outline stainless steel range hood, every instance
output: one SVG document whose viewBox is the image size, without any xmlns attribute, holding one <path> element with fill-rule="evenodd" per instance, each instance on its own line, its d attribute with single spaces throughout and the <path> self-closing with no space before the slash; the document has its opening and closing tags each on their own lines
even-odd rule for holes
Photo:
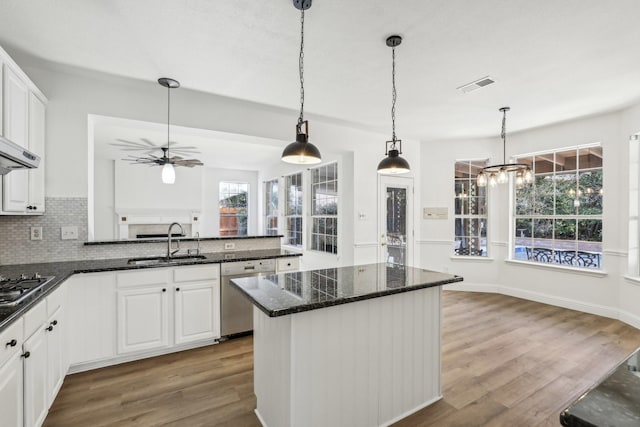
<svg viewBox="0 0 640 427">
<path fill-rule="evenodd" d="M 16 169 L 30 169 L 38 167 L 40 160 L 39 156 L 28 151 L 17 144 L 1 136 L 0 137 L 0 175 L 4 175 Z"/>
</svg>

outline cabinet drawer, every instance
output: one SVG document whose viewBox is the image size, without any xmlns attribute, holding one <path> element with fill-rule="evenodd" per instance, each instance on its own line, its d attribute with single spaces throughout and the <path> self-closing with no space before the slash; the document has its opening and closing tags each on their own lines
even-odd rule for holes
<svg viewBox="0 0 640 427">
<path fill-rule="evenodd" d="M 174 282 L 202 281 L 205 280 L 218 280 L 220 273 L 220 266 L 217 264 L 211 265 L 189 267 L 179 267 L 174 269 L 173 278 Z"/>
<path fill-rule="evenodd" d="M 299 257 L 288 257 L 286 258 L 277 258 L 277 271 L 280 272 L 295 271 L 299 270 Z"/>
<path fill-rule="evenodd" d="M 47 319 L 47 309 L 46 302 L 47 301 L 43 300 L 34 307 L 29 310 L 23 317 L 24 321 L 24 338 L 27 339 L 36 331 L 44 325 Z"/>
<path fill-rule="evenodd" d="M 64 304 L 64 301 L 66 297 L 66 284 L 63 284 L 47 297 L 46 302 L 47 300 L 47 317 L 49 317 Z"/>
<path fill-rule="evenodd" d="M 0 333 L 0 366 L 16 353 L 15 352 L 21 351 L 24 339 L 23 332 L 23 319 L 20 318 L 9 326 L 7 329 Z M 16 345 L 12 345 L 14 339 Z"/>
<path fill-rule="evenodd" d="M 156 268 L 142 271 L 128 272 L 118 273 L 116 277 L 117 286 L 120 288 L 125 287 L 145 286 L 166 284 L 168 281 L 168 274 L 170 269 L 166 268 L 154 269 Z"/>
</svg>

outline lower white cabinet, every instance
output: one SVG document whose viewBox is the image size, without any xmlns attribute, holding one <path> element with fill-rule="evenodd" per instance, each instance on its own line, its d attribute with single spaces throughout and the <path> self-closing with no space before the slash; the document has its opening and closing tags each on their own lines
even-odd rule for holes
<svg viewBox="0 0 640 427">
<path fill-rule="evenodd" d="M 24 359 L 24 425 L 27 427 L 36 427 L 41 425 L 46 417 L 49 405 L 50 395 L 47 389 L 47 368 L 48 362 L 46 332 L 43 325 L 29 338 L 24 342 L 22 358 Z"/>
<path fill-rule="evenodd" d="M 167 268 L 120 272 L 116 274 L 117 292 L 117 352 L 121 355 L 172 348 L 176 346 L 199 342 L 211 342 L 220 336 L 219 319 L 220 269 L 218 264 L 174 267 Z"/>
<path fill-rule="evenodd" d="M 175 334 L 175 344 L 183 344 L 210 338 L 219 337 L 219 327 L 217 331 L 216 329 L 218 322 L 214 321 L 217 311 L 215 303 L 217 300 L 216 290 L 219 295 L 219 287 L 215 286 L 209 282 L 203 282 L 201 283 L 187 283 L 176 285 L 174 294 Z"/>
<path fill-rule="evenodd" d="M 162 348 L 169 346 L 169 312 L 167 284 L 149 288 L 126 289 L 117 291 L 118 311 L 117 317 L 118 349 L 119 354 Z"/>
<path fill-rule="evenodd" d="M 23 341 L 23 323 L 21 318 L 11 325 L 0 334 L 0 409 L 1 425 L 9 427 L 23 427 L 23 386 L 24 382 L 23 373 L 22 347 Z"/>
<path fill-rule="evenodd" d="M 47 375 L 48 405 L 52 404 L 62 385 L 63 381 L 68 369 L 68 365 L 66 355 L 66 350 L 67 344 L 64 333 L 67 326 L 64 318 L 65 308 L 60 305 L 49 318 L 45 328 L 45 332 L 47 343 L 47 352 L 48 356 L 47 363 Z"/>
</svg>

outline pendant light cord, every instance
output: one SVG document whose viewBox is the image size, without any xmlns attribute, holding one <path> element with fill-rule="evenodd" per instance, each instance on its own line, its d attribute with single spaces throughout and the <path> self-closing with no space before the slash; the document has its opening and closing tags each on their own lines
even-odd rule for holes
<svg viewBox="0 0 640 427">
<path fill-rule="evenodd" d="M 303 115 L 304 109 L 304 8 L 301 11 L 301 32 L 299 60 L 299 67 L 300 89 L 300 115 L 298 121 L 298 130 L 300 127 L 303 123 L 304 119 Z"/>
<path fill-rule="evenodd" d="M 167 122 L 167 148 L 166 155 L 169 160 L 170 157 L 169 151 L 170 145 L 170 94 L 171 90 L 170 86 L 167 86 L 168 93 Z"/>
<path fill-rule="evenodd" d="M 395 80 L 395 45 L 392 49 L 392 106 L 391 110 L 392 126 L 392 149 L 396 149 L 396 144 L 395 121 L 395 108 L 397 96 Z"/>
</svg>

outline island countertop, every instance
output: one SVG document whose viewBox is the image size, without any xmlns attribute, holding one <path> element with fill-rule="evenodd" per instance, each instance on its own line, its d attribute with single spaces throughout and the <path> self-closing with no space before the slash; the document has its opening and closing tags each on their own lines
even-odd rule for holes
<svg viewBox="0 0 640 427">
<path fill-rule="evenodd" d="M 379 297 L 462 281 L 462 277 L 450 274 L 407 266 L 379 263 L 279 274 L 231 279 L 231 282 L 263 312 L 270 317 L 276 317 Z"/>
</svg>

